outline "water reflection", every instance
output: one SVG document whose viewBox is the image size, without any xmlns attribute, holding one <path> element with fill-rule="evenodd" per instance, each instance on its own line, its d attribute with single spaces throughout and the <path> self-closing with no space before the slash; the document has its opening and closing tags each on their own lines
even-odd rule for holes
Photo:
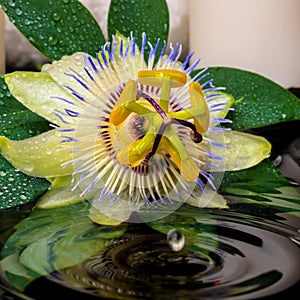
<svg viewBox="0 0 300 300">
<path fill-rule="evenodd" d="M 81 294 L 81 299 L 168 299 L 257 299 L 277 294 L 297 285 L 300 277 L 299 218 L 280 213 L 273 209 L 253 204 L 235 204 L 228 210 L 208 209 L 195 212 L 196 208 L 184 206 L 166 218 L 147 224 L 125 224 L 120 227 L 108 227 L 95 225 L 86 218 L 86 207 L 78 206 L 75 213 L 74 208 L 68 211 L 60 212 L 56 215 L 45 215 L 46 211 L 32 215 L 16 226 L 17 230 L 8 240 L 2 248 L 2 255 L 12 260 L 1 268 L 6 271 L 1 280 L 20 287 L 30 275 L 32 279 L 23 284 L 24 290 L 23 294 L 34 299 L 43 299 L 49 293 L 53 297 L 62 293 L 74 298 Z M 175 251 L 170 247 L 170 242 L 177 244 L 184 247 Z"/>
</svg>

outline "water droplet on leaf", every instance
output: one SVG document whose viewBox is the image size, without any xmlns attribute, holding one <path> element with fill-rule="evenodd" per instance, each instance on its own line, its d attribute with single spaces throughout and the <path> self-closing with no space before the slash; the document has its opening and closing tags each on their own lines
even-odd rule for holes
<svg viewBox="0 0 300 300">
<path fill-rule="evenodd" d="M 15 0 L 9 0 L 8 3 L 11 7 L 14 7 L 16 3 L 15 4 Z"/>
<path fill-rule="evenodd" d="M 22 200 L 26 200 L 28 198 L 24 195 L 20 195 L 20 199 Z"/>
<path fill-rule="evenodd" d="M 59 14 L 55 12 L 52 16 L 53 20 L 55 21 L 59 21 L 61 17 L 60 16 Z"/>
<path fill-rule="evenodd" d="M 18 7 L 15 11 L 17 16 L 18 15 L 19 16 L 23 14 L 23 11 L 19 8 Z"/>
<path fill-rule="evenodd" d="M 50 36 L 48 40 L 50 46 L 53 46 L 57 44 L 58 40 L 55 36 Z"/>
</svg>

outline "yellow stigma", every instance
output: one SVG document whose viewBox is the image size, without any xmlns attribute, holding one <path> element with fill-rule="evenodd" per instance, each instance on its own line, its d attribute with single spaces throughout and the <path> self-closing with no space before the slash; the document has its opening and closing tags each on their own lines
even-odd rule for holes
<svg viewBox="0 0 300 300">
<path fill-rule="evenodd" d="M 169 81 L 171 88 L 176 88 L 181 87 L 187 82 L 187 78 L 186 74 L 177 70 L 161 69 L 159 70 L 143 70 L 138 72 L 138 79 L 139 83 L 156 87 L 160 87 L 161 88 L 166 81 Z"/>
<path fill-rule="evenodd" d="M 161 69 L 159 70 L 143 70 L 138 72 L 138 79 L 139 83 L 146 85 L 157 87 L 161 88 L 161 95 L 159 103 L 160 107 L 162 108 L 164 112 L 168 111 L 169 100 L 170 94 L 172 88 L 178 88 L 184 86 L 187 81 L 187 77 L 186 74 L 177 70 Z"/>
</svg>

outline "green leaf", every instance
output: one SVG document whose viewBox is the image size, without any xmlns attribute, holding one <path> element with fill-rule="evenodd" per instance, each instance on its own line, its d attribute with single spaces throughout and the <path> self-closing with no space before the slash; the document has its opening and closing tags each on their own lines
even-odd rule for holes
<svg viewBox="0 0 300 300">
<path fill-rule="evenodd" d="M 33 136 L 50 129 L 48 122 L 39 116 L 29 110 L 15 99 L 10 93 L 2 77 L 0 77 L 0 134 L 9 137 L 10 139 L 21 140 Z M 24 174 L 15 169 L 4 157 L 0 156 L 0 209 L 6 209 L 33 201 L 47 190 L 50 185 L 48 181 L 42 178 L 35 178 Z"/>
<path fill-rule="evenodd" d="M 231 202 L 250 202 L 262 204 L 279 210 L 291 213 L 300 217 L 300 195 L 295 188 L 291 186 L 287 180 L 267 158 L 259 164 L 251 168 L 244 170 L 232 172 L 225 172 L 220 189 L 221 193 L 223 193 L 224 197 Z"/>
<path fill-rule="evenodd" d="M 99 51 L 101 45 L 105 44 L 105 39 L 99 26 L 88 10 L 77 0 L 64 0 L 60 1 L 44 0 L 26 0 L 28 1 L 16 0 L 8 1 L 4 0 L 0 0 L 0 4 L 8 16 L 10 20 L 31 43 L 47 57 L 51 60 L 58 60 L 64 55 L 71 54 L 78 51 L 86 52 L 92 55 Z"/>
<path fill-rule="evenodd" d="M 169 13 L 167 4 L 165 0 L 144 0 L 134 1 L 112 0 L 110 4 L 108 19 L 108 33 L 109 37 L 119 32 L 128 38 L 132 32 L 137 39 L 137 44 L 141 46 L 142 38 L 142 33 L 145 32 L 147 36 L 147 41 L 151 43 L 154 47 L 159 37 L 161 39 L 160 48 L 161 49 L 163 40 L 167 41 L 169 32 Z M 146 53 L 150 51 L 148 45 L 146 48 Z"/>
<path fill-rule="evenodd" d="M 233 105 L 234 111 L 229 112 L 227 117 L 234 122 L 230 126 L 236 130 L 242 130 L 261 127 L 292 120 L 300 120 L 300 100 L 289 91 L 272 81 L 264 77 L 254 73 L 234 68 L 220 67 L 210 67 L 207 72 L 210 74 L 208 78 L 213 80 L 215 86 L 226 88 L 226 92 L 234 97 L 235 101 Z"/>
<path fill-rule="evenodd" d="M 7 241 L 2 249 L 0 265 L 10 279 L 10 283 L 17 288 L 22 290 L 33 280 L 52 271 L 68 267 L 75 265 L 104 250 L 116 238 L 122 235 L 128 227 L 124 224 L 119 226 L 99 226 L 92 222 L 88 217 L 89 205 L 85 202 L 56 209 L 51 209 L 47 210 L 35 209 L 30 215 L 15 226 L 16 231 Z"/>
<path fill-rule="evenodd" d="M 0 210 L 6 209 L 30 202 L 36 199 L 40 196 L 45 192 L 46 192 L 50 184 L 48 181 L 42 178 L 37 178 L 28 176 L 22 173 L 16 169 L 1 156 L 0 157 Z"/>
</svg>

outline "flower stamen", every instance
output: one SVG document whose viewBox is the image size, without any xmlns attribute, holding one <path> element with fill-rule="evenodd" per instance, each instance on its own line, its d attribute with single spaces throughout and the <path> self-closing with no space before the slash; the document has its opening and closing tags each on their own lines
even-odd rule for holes
<svg viewBox="0 0 300 300">
<path fill-rule="evenodd" d="M 110 115 L 109 121 L 116 126 L 116 130 L 121 133 L 123 129 L 125 120 L 136 120 L 138 116 L 148 121 L 147 125 L 145 129 L 145 134 L 138 136 L 133 140 L 126 142 L 116 155 L 117 161 L 122 165 L 126 165 L 133 168 L 143 165 L 147 166 L 151 158 L 157 153 L 167 153 L 188 181 L 193 181 L 199 176 L 199 167 L 187 150 L 178 136 L 172 125 L 181 125 L 191 129 L 190 137 L 196 143 L 202 142 L 202 134 L 208 129 L 209 113 L 205 99 L 199 83 L 190 83 L 189 86 L 191 107 L 187 109 L 174 112 L 169 110 L 170 97 L 172 88 L 176 88 L 183 87 L 187 81 L 187 77 L 185 73 L 177 70 L 160 69 L 158 70 L 143 70 L 138 72 L 138 83 L 144 86 L 148 86 L 155 87 L 160 89 L 160 99 L 156 100 L 140 89 L 135 81 L 129 80 L 126 84 Z M 193 119 L 194 123 L 187 121 L 189 119 Z"/>
</svg>

